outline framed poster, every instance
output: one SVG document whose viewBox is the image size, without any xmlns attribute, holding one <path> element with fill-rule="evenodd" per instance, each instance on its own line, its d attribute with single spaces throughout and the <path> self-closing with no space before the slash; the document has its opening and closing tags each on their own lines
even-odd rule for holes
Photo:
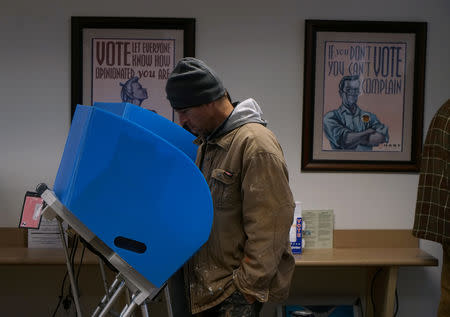
<svg viewBox="0 0 450 317">
<path fill-rule="evenodd" d="M 165 86 L 168 76 L 179 59 L 188 56 L 195 56 L 195 19 L 173 18 L 94 17 L 72 17 L 71 21 L 72 33 L 72 54 L 71 117 L 74 112 L 77 104 L 90 105 L 96 102 L 128 102 L 156 112 L 170 120 L 174 121 L 174 113 L 166 97 Z"/>
<path fill-rule="evenodd" d="M 306 20 L 305 59 L 302 146 L 302 170 L 311 171 L 364 171 L 415 172 L 419 171 L 419 161 L 422 143 L 425 64 L 427 24 L 420 22 L 386 22 Z"/>
</svg>

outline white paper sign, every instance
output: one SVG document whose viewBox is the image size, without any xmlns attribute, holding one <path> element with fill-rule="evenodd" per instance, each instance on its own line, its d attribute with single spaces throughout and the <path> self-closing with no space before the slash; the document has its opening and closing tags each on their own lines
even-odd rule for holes
<svg viewBox="0 0 450 317">
<path fill-rule="evenodd" d="M 40 227 L 39 229 L 28 229 L 28 248 L 62 248 L 61 238 L 59 229 L 58 220 L 55 218 L 51 220 L 42 217 Z M 67 228 L 67 224 L 63 223 L 64 230 L 68 229 Z M 66 237 L 66 243 L 67 241 L 67 234 Z"/>
</svg>

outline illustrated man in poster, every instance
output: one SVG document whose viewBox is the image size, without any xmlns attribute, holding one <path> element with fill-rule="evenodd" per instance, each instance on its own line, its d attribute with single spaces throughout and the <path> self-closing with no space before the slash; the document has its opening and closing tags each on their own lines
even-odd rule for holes
<svg viewBox="0 0 450 317">
<path fill-rule="evenodd" d="M 359 75 L 344 76 L 339 83 L 339 94 L 343 102 L 340 107 L 325 114 L 323 121 L 324 132 L 330 143 L 332 149 L 337 150 L 366 151 L 372 151 L 373 147 L 383 143 L 389 143 L 388 127 L 379 121 L 375 114 L 361 109 L 357 104 L 358 97 L 360 94 L 360 82 Z"/>
<path fill-rule="evenodd" d="M 146 89 L 142 87 L 143 86 L 139 83 L 139 79 L 136 75 L 128 80 L 124 83 L 120 83 L 121 88 L 121 96 L 122 102 L 131 103 L 140 106 L 144 100 L 148 98 L 148 94 Z"/>
</svg>

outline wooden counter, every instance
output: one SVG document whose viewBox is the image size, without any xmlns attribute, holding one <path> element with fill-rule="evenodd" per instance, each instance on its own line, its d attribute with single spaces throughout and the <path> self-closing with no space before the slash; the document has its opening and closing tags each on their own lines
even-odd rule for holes
<svg viewBox="0 0 450 317">
<path fill-rule="evenodd" d="M 295 256 L 296 270 L 291 288 L 291 294 L 287 303 L 301 303 L 308 296 L 337 296 L 342 295 L 361 298 L 365 305 L 364 317 L 393 317 L 395 305 L 395 294 L 399 267 L 412 266 L 438 266 L 437 259 L 420 249 L 418 239 L 413 237 L 410 230 L 334 230 L 334 249 L 304 249 L 303 254 Z M 0 228 L 0 262 L 5 276 L 9 275 L 13 281 L 17 281 L 21 275 L 26 274 L 32 268 L 40 267 L 42 271 L 49 269 L 47 276 L 51 275 L 51 270 L 55 270 L 55 265 L 62 269 L 65 264 L 65 257 L 62 249 L 26 249 L 26 231 L 13 228 Z M 90 264 L 99 264 L 96 256 L 86 249 L 82 264 L 88 264 L 90 270 L 94 271 L 96 267 Z M 82 250 L 78 250 L 75 259 L 75 263 L 79 263 Z M 88 280 L 96 278 L 94 273 Z M 16 294 L 21 294 L 19 289 Z M 53 286 L 49 290 L 57 288 Z M 378 308 L 374 312 L 373 307 Z"/>
<path fill-rule="evenodd" d="M 325 267 L 348 266 L 410 266 L 438 266 L 438 260 L 422 250 L 418 248 L 334 248 L 332 249 L 316 249 L 306 250 L 300 255 L 295 255 L 296 262 L 296 266 L 300 267 L 307 266 Z"/>
<path fill-rule="evenodd" d="M 310 295 L 327 298 L 342 295 L 355 298 L 360 297 L 365 305 L 364 317 L 392 317 L 395 309 L 395 296 L 399 267 L 416 266 L 438 266 L 438 260 L 434 257 L 419 248 L 419 240 L 412 236 L 411 230 L 334 230 L 334 249 L 305 249 L 301 255 L 295 255 L 296 270 L 290 292 L 289 303 L 301 303 Z"/>
</svg>

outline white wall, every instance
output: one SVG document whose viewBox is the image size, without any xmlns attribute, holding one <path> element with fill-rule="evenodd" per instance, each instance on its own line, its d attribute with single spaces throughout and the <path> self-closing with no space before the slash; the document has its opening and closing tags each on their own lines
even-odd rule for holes
<svg viewBox="0 0 450 317">
<path fill-rule="evenodd" d="M 384 173 L 300 173 L 304 42 L 304 19 L 335 19 L 403 21 L 428 21 L 424 126 L 426 130 L 433 114 L 442 103 L 449 98 L 450 76 L 450 44 L 448 40 L 450 29 L 450 2 L 446 0 L 390 0 L 368 1 L 301 0 L 255 1 L 158 0 L 100 1 L 72 0 L 62 1 L 42 0 L 38 2 L 18 0 L 0 4 L 0 70 L 2 74 L 0 81 L 0 200 L 2 211 L 0 226 L 13 227 L 17 225 L 24 192 L 33 189 L 38 182 L 53 183 L 69 127 L 70 109 L 70 16 L 135 16 L 158 17 L 196 17 L 196 55 L 214 67 L 235 99 L 253 97 L 260 103 L 270 127 L 277 135 L 284 149 L 290 172 L 292 188 L 296 199 L 303 201 L 305 209 L 334 208 L 337 229 L 408 229 L 412 227 L 418 174 Z M 440 267 L 401 269 L 399 278 L 400 316 L 435 316 L 439 294 Z M 423 241 L 422 247 L 441 260 L 441 246 Z"/>
</svg>

